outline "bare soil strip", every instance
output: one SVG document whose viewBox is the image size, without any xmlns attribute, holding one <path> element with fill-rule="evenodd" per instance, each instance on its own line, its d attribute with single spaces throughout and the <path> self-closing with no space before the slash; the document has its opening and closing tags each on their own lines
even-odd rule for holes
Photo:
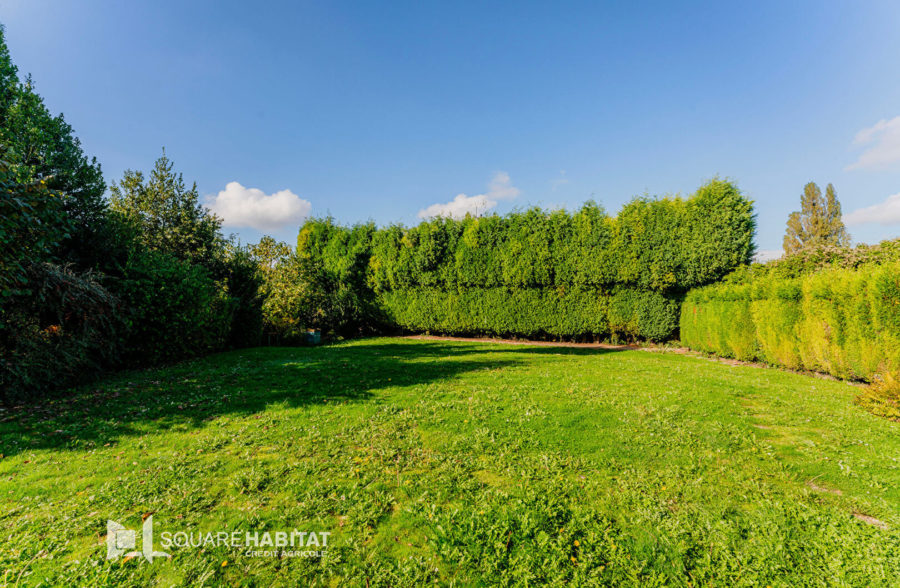
<svg viewBox="0 0 900 588">
<path fill-rule="evenodd" d="M 477 342 L 518 345 L 558 347 L 614 350 L 627 350 L 640 349 L 643 347 L 636 345 L 618 345 L 602 343 L 585 343 L 542 341 L 538 341 L 519 339 L 477 338 L 424 335 L 411 335 L 403 337 L 407 339 L 464 342 Z"/>
<path fill-rule="evenodd" d="M 884 522 L 874 517 L 858 512 L 854 512 L 853 515 L 856 518 L 861 521 L 879 528 L 883 530 L 888 530 L 889 526 Z"/>
</svg>

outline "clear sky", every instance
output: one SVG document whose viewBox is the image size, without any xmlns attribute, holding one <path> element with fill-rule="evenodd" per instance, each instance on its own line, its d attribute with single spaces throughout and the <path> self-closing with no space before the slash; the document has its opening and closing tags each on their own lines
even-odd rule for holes
<svg viewBox="0 0 900 588">
<path fill-rule="evenodd" d="M 164 145 L 177 166 L 245 242 L 259 239 L 261 229 L 293 243 L 302 215 L 334 215 L 340 222 L 416 223 L 420 214 L 460 212 L 474 207 L 501 212 L 530 205 L 575 207 L 592 197 L 613 213 L 635 194 L 688 194 L 714 175 L 731 178 L 757 203 L 760 249 L 780 249 L 786 216 L 796 208 L 805 182 L 834 183 L 846 213 L 873 206 L 851 216 L 850 232 L 858 243 L 900 236 L 900 2 L 684 2 L 509 2 L 256 2 L 242 1 L 0 0 L 0 14 L 12 55 L 22 74 L 30 72 L 52 112 L 64 112 L 89 153 L 101 161 L 108 182 L 120 178 L 125 168 L 148 170 Z"/>
</svg>

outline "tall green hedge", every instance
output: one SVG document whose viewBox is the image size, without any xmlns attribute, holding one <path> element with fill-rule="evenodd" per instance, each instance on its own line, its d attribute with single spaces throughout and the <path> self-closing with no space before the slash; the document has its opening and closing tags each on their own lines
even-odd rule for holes
<svg viewBox="0 0 900 588">
<path fill-rule="evenodd" d="M 885 373 L 900 374 L 900 262 L 869 264 L 852 269 L 840 268 L 823 270 L 794 277 L 781 277 L 777 271 L 740 272 L 725 282 L 692 291 L 687 296 L 681 311 L 681 340 L 686 346 L 720 355 L 748 360 L 758 360 L 795 369 L 806 369 L 827 373 L 841 378 L 871 380 L 877 375 Z"/>
<path fill-rule="evenodd" d="M 342 228 L 329 219 L 311 219 L 301 228 L 296 255 L 305 268 L 314 268 L 319 277 L 310 284 L 340 283 L 354 295 L 342 294 L 354 303 L 344 305 L 344 316 L 327 318 L 319 312 L 321 325 L 342 323 L 346 332 L 391 326 L 411 331 L 539 337 L 603 337 L 614 335 L 630 339 L 666 340 L 677 331 L 680 301 L 687 289 L 713 282 L 751 260 L 755 220 L 752 205 L 731 182 L 716 179 L 703 186 L 692 197 L 639 198 L 629 202 L 615 218 L 591 201 L 575 212 L 534 209 L 509 214 L 455 219 L 436 217 L 409 228 L 397 225 L 379 229 L 370 224 Z M 340 311 L 329 304 L 328 312 Z"/>
</svg>

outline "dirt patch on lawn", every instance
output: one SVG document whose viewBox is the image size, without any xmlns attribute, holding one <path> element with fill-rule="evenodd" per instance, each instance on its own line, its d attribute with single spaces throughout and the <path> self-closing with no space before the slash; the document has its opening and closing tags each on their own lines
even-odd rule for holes
<svg viewBox="0 0 900 588">
<path fill-rule="evenodd" d="M 767 369 L 774 367 L 761 362 L 739 360 L 731 358 L 726 358 L 705 353 L 682 347 L 656 346 L 643 347 L 643 350 L 653 352 L 665 352 L 701 358 L 731 366 L 749 366 Z M 825 376 L 831 379 L 835 379 L 829 376 Z"/>
<path fill-rule="evenodd" d="M 841 379 L 826 373 L 804 370 L 791 369 L 787 367 L 768 364 L 756 361 L 747 361 L 721 357 L 698 351 L 682 347 L 654 346 L 643 346 L 641 350 L 652 352 L 665 352 L 701 358 L 731 366 L 746 366 L 755 367 L 763 369 L 773 369 L 786 372 L 804 375 L 826 380 L 842 382 L 857 388 L 866 388 L 869 386 L 864 382 Z"/>
<path fill-rule="evenodd" d="M 422 335 L 411 335 L 403 337 L 407 339 L 422 340 L 466 342 L 474 342 L 519 345 L 593 349 L 614 350 L 629 350 L 642 349 L 642 347 L 635 345 L 619 345 L 603 343 L 585 343 L 541 341 L 518 339 L 482 338 L 473 338 L 444 336 Z"/>
<path fill-rule="evenodd" d="M 853 512 L 853 516 L 859 520 L 871 525 L 875 526 L 883 530 L 888 530 L 888 524 L 872 516 L 857 512 Z"/>
<path fill-rule="evenodd" d="M 837 495 L 841 495 L 844 493 L 838 489 L 829 488 L 819 485 L 812 481 L 807 482 L 807 486 L 811 489 L 817 492 L 822 492 Z"/>
</svg>

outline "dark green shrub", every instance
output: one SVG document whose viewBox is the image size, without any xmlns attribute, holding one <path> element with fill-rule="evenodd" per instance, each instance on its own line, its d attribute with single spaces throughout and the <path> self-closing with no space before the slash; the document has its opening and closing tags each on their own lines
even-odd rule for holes
<svg viewBox="0 0 900 588">
<path fill-rule="evenodd" d="M 28 265 L 25 275 L 26 290 L 5 300 L 0 336 L 0 397 L 6 402 L 31 398 L 50 390 L 68 386 L 92 378 L 102 369 L 116 365 L 119 355 L 119 345 L 123 326 L 119 318 L 121 312 L 119 302 L 89 273 L 78 274 L 68 268 L 46 263 Z"/>
<path fill-rule="evenodd" d="M 630 340 L 664 341 L 672 337 L 678 327 L 679 300 L 654 291 L 619 286 L 614 289 L 609 306 L 609 327 L 612 334 Z"/>
<path fill-rule="evenodd" d="M 110 202 L 103 197 L 107 187 L 96 160 L 88 158 L 62 115 L 52 116 L 29 80 L 21 81 L 10 58 L 0 26 L 0 325 L 0 362 L 3 391 L 9 397 L 69 383 L 116 363 L 114 351 L 123 348 L 126 362 L 149 363 L 174 360 L 224 347 L 257 344 L 261 319 L 258 273 L 250 261 L 229 253 L 218 219 L 202 206 L 196 186 L 189 188 L 163 155 L 146 179 L 140 172 L 126 172 L 122 181 L 112 186 Z"/>
<path fill-rule="evenodd" d="M 136 251 L 132 255 L 121 279 L 115 285 L 115 290 L 122 302 L 125 311 L 126 333 L 124 344 L 125 355 L 129 362 L 148 364 L 170 361 L 195 356 L 225 347 L 228 337 L 235 304 L 220 285 L 213 280 L 205 268 L 177 259 L 165 253 L 150 251 Z"/>
<path fill-rule="evenodd" d="M 52 259 L 52 254 L 62 240 L 68 236 L 72 229 L 72 223 L 65 213 L 63 195 L 48 189 L 45 181 L 21 179 L 22 172 L 7 162 L 0 160 L 0 313 L 7 303 L 8 299 L 27 288 L 29 269 L 35 264 Z M 0 157 L 7 157 L 7 153 L 0 149 Z"/>
<path fill-rule="evenodd" d="M 261 341 L 263 321 L 262 305 L 264 300 L 261 291 L 264 278 L 258 264 L 247 251 L 240 249 L 233 249 L 224 262 L 228 295 L 233 301 L 234 307 L 228 337 L 228 346 L 236 348 L 258 346 Z"/>
<path fill-rule="evenodd" d="M 718 179 L 714 179 L 698 189 L 694 196 L 685 201 L 686 220 L 679 227 L 682 236 L 679 252 L 682 257 L 676 279 L 679 288 L 692 288 L 720 280 L 736 268 L 750 264 L 754 251 L 753 238 L 756 222 L 752 201 L 743 196 L 733 183 Z"/>
</svg>

